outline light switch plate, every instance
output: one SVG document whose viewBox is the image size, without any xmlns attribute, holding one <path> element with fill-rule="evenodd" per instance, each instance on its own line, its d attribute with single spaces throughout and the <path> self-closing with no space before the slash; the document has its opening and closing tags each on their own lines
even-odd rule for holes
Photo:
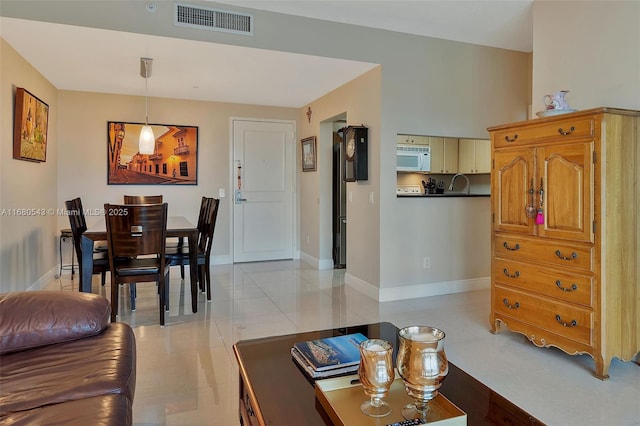
<svg viewBox="0 0 640 426">
<path fill-rule="evenodd" d="M 219 198 L 224 198 L 225 196 L 225 189 L 223 188 L 219 188 Z"/>
</svg>

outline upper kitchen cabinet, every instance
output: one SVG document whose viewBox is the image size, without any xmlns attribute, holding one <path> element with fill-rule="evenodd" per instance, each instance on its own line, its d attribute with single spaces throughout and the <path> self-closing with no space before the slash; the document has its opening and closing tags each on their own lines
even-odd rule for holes
<svg viewBox="0 0 640 426">
<path fill-rule="evenodd" d="M 397 144 L 406 145 L 429 145 L 429 136 L 414 135 L 398 134 L 397 137 Z"/>
<path fill-rule="evenodd" d="M 482 139 L 459 139 L 458 144 L 459 153 L 458 172 L 468 174 L 487 174 L 491 172 L 491 141 Z"/>
<path fill-rule="evenodd" d="M 433 173 L 454 174 L 458 172 L 458 139 L 454 138 L 440 137 L 429 137 L 428 140 L 431 153 L 431 172 Z"/>
</svg>

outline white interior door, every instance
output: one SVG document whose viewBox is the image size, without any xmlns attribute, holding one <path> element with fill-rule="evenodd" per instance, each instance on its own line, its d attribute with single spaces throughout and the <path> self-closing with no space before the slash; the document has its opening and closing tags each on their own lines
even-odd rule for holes
<svg viewBox="0 0 640 426">
<path fill-rule="evenodd" d="M 294 123 L 277 122 L 233 120 L 234 211 L 234 262 L 260 261 L 293 258 L 294 216 Z"/>
</svg>

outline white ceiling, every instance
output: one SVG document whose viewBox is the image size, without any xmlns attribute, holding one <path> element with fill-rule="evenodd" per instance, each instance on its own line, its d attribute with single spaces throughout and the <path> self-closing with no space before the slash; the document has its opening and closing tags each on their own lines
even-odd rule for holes
<svg viewBox="0 0 640 426">
<path fill-rule="evenodd" d="M 144 95 L 144 81 L 139 72 L 139 60 L 141 56 L 154 58 L 153 71 L 148 81 L 149 96 L 210 101 L 293 107 L 301 107 L 373 68 L 375 64 L 233 46 L 227 45 L 24 20 L 2 17 L 0 21 L 0 35 L 58 89 L 134 95 Z M 523 51 L 531 51 L 531 0 L 413 1 L 379 1 L 365 0 L 353 1 L 307 0 L 285 1 L 238 1 L 224 2 L 240 6 L 434 37 Z"/>
</svg>

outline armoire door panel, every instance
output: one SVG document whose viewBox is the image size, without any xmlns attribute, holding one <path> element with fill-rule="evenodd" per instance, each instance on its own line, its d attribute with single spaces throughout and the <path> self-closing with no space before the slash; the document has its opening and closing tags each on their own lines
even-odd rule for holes
<svg viewBox="0 0 640 426">
<path fill-rule="evenodd" d="M 534 158 L 532 149 L 515 149 L 495 153 L 494 160 L 495 164 L 494 169 L 495 188 L 497 193 L 492 197 L 494 206 L 494 231 L 510 232 L 534 235 L 534 222 L 527 215 L 527 208 L 531 203 L 531 195 L 529 191 L 534 178 Z"/>
<path fill-rule="evenodd" d="M 542 237 L 566 239 L 580 241 L 593 242 L 593 235 L 592 228 L 594 207 L 593 202 L 593 157 L 594 143 L 590 142 L 540 147 L 536 149 L 538 173 L 544 183 L 543 208 L 545 219 L 544 223 L 539 226 L 537 234 Z"/>
</svg>

